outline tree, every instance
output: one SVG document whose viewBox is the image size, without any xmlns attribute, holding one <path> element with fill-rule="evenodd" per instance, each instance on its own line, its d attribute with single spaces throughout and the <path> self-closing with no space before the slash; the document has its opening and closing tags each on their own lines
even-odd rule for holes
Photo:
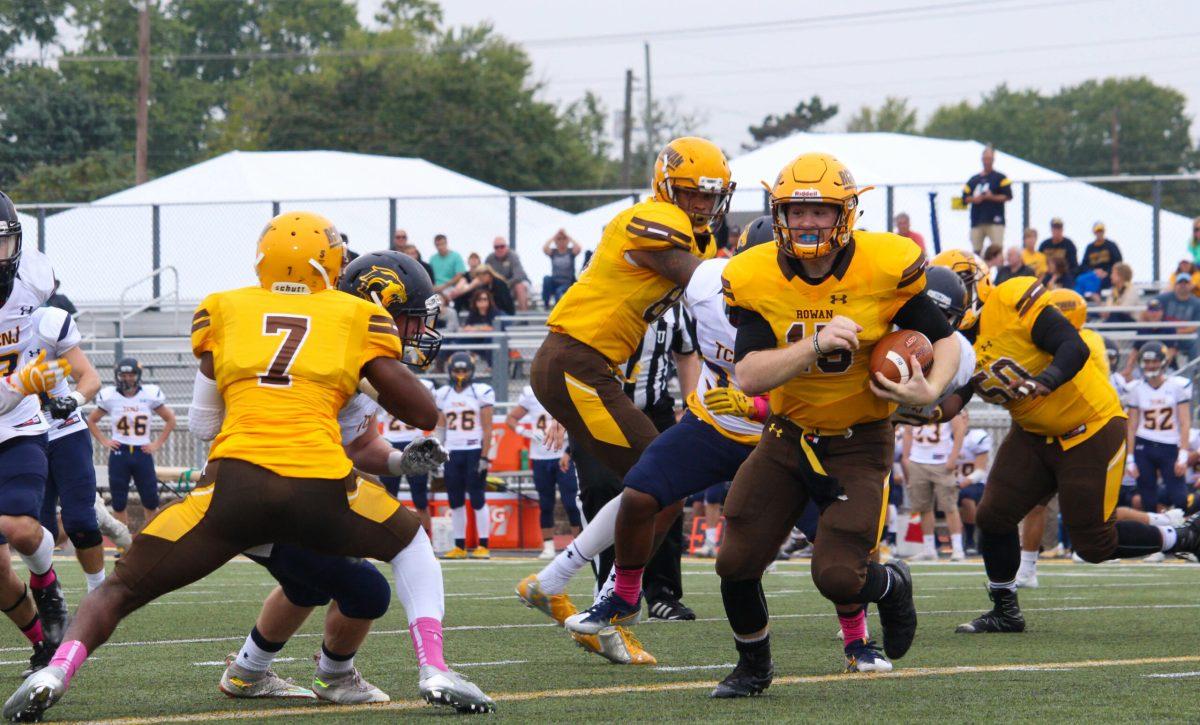
<svg viewBox="0 0 1200 725">
<path fill-rule="evenodd" d="M 799 102 L 793 111 L 786 113 L 781 116 L 769 115 L 757 126 L 750 126 L 748 130 L 755 143 L 743 145 L 745 149 L 751 150 L 771 141 L 785 137 L 794 133 L 811 130 L 838 114 L 837 104 L 826 106 L 819 96 L 814 95 L 810 100 Z"/>
<path fill-rule="evenodd" d="M 851 132 L 887 132 L 913 134 L 918 132 L 915 109 L 911 109 L 906 98 L 888 96 L 877 110 L 864 105 L 848 123 L 847 130 Z"/>
<path fill-rule="evenodd" d="M 5 54 L 26 40 L 32 40 L 40 46 L 48 45 L 57 38 L 56 20 L 64 14 L 67 0 L 0 0 L 0 54 Z"/>
<path fill-rule="evenodd" d="M 133 170 L 127 156 L 110 150 L 94 152 L 73 161 L 52 165 L 44 164 L 36 166 L 28 172 L 9 190 L 18 203 L 47 202 L 71 202 L 102 197 L 132 186 L 135 182 Z"/>
</svg>

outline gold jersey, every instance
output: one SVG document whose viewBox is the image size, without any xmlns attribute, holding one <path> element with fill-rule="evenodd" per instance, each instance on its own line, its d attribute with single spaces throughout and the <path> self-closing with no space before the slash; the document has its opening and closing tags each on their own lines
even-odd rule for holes
<svg viewBox="0 0 1200 725">
<path fill-rule="evenodd" d="M 1031 433 L 1059 439 L 1064 450 L 1084 441 L 1112 418 L 1124 415 L 1119 399 L 1108 378 L 1106 357 L 1103 343 L 1095 333 L 1082 335 L 1090 350 L 1089 359 L 1075 376 L 1047 395 L 1016 400 L 1009 392 L 1010 385 L 1038 376 L 1052 361 L 1054 356 L 1034 345 L 1031 332 L 1037 317 L 1050 303 L 1045 288 L 1033 277 L 1017 277 L 1002 283 L 991 292 L 981 312 L 979 330 L 975 345 L 977 361 L 972 383 L 976 391 L 987 401 L 1008 408 L 1015 424 Z"/>
<path fill-rule="evenodd" d="M 637 266 L 627 255 L 634 250 L 654 251 L 678 249 L 702 259 L 715 257 L 716 245 L 710 240 L 702 250 L 696 241 L 688 215 L 674 204 L 646 200 L 620 213 L 606 226 L 599 244 L 588 266 L 555 306 L 546 323 L 554 331 L 566 334 L 598 351 L 615 366 L 623 365 L 632 355 L 645 334 L 647 326 L 676 303 L 683 289 L 652 270 Z"/>
<path fill-rule="evenodd" d="M 337 415 L 348 398 L 355 393 L 363 366 L 375 357 L 401 357 L 401 344 L 393 321 L 377 305 L 335 290 L 291 295 L 250 287 L 210 294 L 194 314 L 191 337 L 194 354 L 212 353 L 216 382 L 226 407 L 223 425 L 210 450 L 210 458 L 235 458 L 259 465 L 284 477 L 340 479 L 349 473 L 352 466 L 343 449 Z"/>
<path fill-rule="evenodd" d="M 851 243 L 844 249 L 830 274 L 818 282 L 798 276 L 774 244 L 758 245 L 735 256 L 725 268 L 723 282 L 726 305 L 759 313 L 770 325 L 780 348 L 813 334 L 836 315 L 848 317 L 864 328 L 858 335 L 860 347 L 857 351 L 838 351 L 821 357 L 813 367 L 770 392 L 771 412 L 783 415 L 805 429 L 826 432 L 841 432 L 854 425 L 886 419 L 897 406 L 874 395 L 869 386 L 869 357 L 876 342 L 891 330 L 893 317 L 907 301 L 925 289 L 925 254 L 907 238 L 889 233 L 854 231 Z"/>
</svg>

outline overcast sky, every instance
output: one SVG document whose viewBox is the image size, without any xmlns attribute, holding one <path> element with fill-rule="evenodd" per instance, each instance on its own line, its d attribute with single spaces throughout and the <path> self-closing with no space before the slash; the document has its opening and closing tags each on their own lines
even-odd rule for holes
<svg viewBox="0 0 1200 725">
<path fill-rule="evenodd" d="M 501 34 L 526 46 L 547 101 L 571 102 L 589 89 L 601 95 L 611 112 L 622 107 L 625 68 L 635 69 L 638 93 L 644 93 L 643 41 L 650 41 L 652 90 L 656 98 L 676 97 L 681 108 L 702 116 L 701 131 L 733 153 L 750 138 L 746 129 L 769 113 L 783 113 L 815 93 L 842 111 L 822 129 L 842 131 L 850 115 L 862 105 L 877 106 L 888 94 L 909 98 L 923 123 L 938 105 L 977 98 L 1003 81 L 1013 88 L 1036 88 L 1047 92 L 1094 77 L 1143 75 L 1184 92 L 1193 119 L 1200 107 L 1200 0 L 1144 0 L 1134 3 L 1111 0 L 861 0 L 837 3 L 785 3 L 756 0 L 607 0 L 587 3 L 570 0 L 444 0 L 445 20 L 453 26 L 490 21 Z M 360 17 L 368 23 L 379 0 L 360 0 Z"/>
</svg>

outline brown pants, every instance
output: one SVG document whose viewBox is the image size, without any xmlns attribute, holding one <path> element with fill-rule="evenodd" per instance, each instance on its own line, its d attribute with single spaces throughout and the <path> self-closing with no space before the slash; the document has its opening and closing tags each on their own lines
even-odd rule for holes
<svg viewBox="0 0 1200 725">
<path fill-rule="evenodd" d="M 1117 547 L 1115 509 L 1125 466 L 1126 448 L 1126 418 L 1120 417 L 1111 420 L 1084 442 L 1065 452 L 1057 442 L 1047 442 L 1046 437 L 1030 434 L 1014 424 L 996 454 L 976 517 L 978 528 L 992 534 L 1008 534 L 1016 531 L 1020 521 L 1035 505 L 1046 503 L 1057 491 L 1062 516 L 1075 551 L 1086 561 L 1097 563 L 1111 558 Z"/>
<path fill-rule="evenodd" d="M 198 487 L 184 499 L 165 508 L 134 540 L 132 546 L 117 563 L 113 576 L 135 593 L 134 608 L 204 577 L 246 549 L 269 543 L 293 544 L 324 554 L 391 560 L 411 541 L 421 522 L 379 485 L 352 474 L 341 480 L 285 478 L 253 464 L 235 459 L 210 460 Z"/>
<path fill-rule="evenodd" d="M 879 541 L 886 515 L 886 495 L 894 447 L 893 428 L 887 420 L 857 426 L 849 437 L 806 437 L 800 428 L 783 417 L 772 416 L 757 447 L 737 472 L 724 506 L 726 529 L 715 567 L 723 580 L 738 581 L 760 578 L 811 498 L 821 509 L 811 567 L 814 584 L 825 597 L 836 604 L 854 603 L 866 580 L 868 559 Z"/>
<path fill-rule="evenodd" d="M 616 474 L 623 477 L 658 433 L 653 423 L 624 393 L 622 384 L 609 363 L 599 352 L 567 335 L 551 331 L 535 355 L 531 370 L 531 385 L 537 399 L 568 432 L 573 443 L 587 446 L 593 455 Z"/>
</svg>

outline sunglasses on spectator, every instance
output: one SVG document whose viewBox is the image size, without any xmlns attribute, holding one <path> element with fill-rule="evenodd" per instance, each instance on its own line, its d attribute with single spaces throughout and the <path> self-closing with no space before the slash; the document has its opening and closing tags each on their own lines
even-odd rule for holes
<svg viewBox="0 0 1200 725">
<path fill-rule="evenodd" d="M 499 245 L 494 245 L 494 249 L 498 250 L 507 248 L 507 244 L 503 244 Z"/>
</svg>

